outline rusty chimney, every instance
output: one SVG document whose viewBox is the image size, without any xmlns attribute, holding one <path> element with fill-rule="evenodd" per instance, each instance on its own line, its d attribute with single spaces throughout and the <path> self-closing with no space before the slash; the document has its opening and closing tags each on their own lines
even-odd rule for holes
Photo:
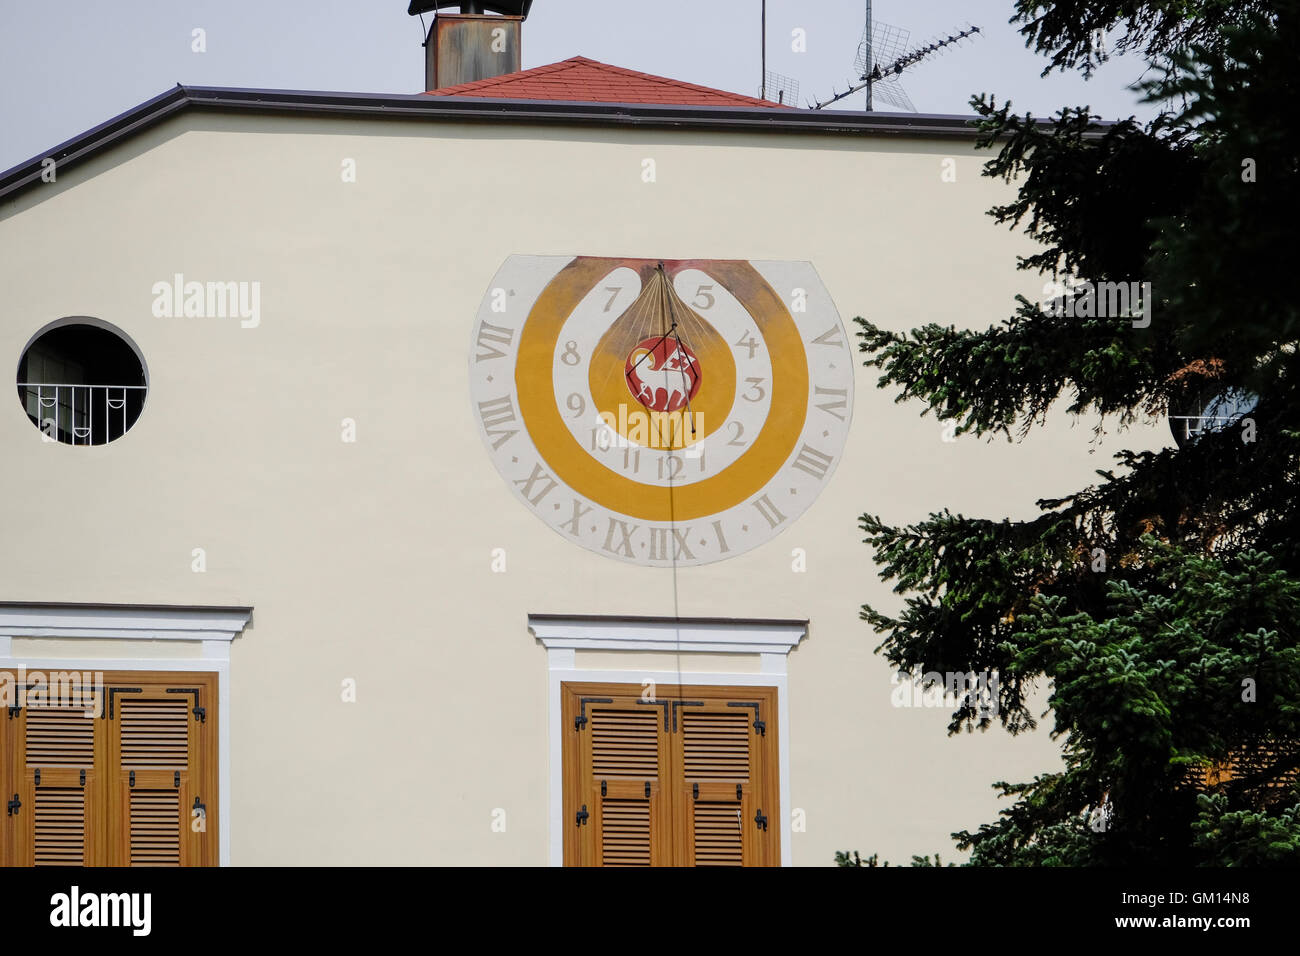
<svg viewBox="0 0 1300 956">
<path fill-rule="evenodd" d="M 425 41 L 425 90 L 430 91 L 516 72 L 521 69 L 521 24 L 528 14 L 533 0 L 482 0 L 457 4 L 451 0 L 410 0 L 408 14 L 413 16 L 432 11 L 435 16 Z M 456 7 L 459 13 L 444 12 L 443 7 Z"/>
</svg>

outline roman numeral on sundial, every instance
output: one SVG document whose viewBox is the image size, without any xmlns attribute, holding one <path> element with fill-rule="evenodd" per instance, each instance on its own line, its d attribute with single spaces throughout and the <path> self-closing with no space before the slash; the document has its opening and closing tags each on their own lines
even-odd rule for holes
<svg viewBox="0 0 1300 956">
<path fill-rule="evenodd" d="M 819 480 L 824 479 L 833 461 L 833 457 L 818 450 L 805 443 L 801 448 L 799 453 L 791 467 L 803 471 Z"/>
<path fill-rule="evenodd" d="M 492 439 L 492 448 L 496 450 L 518 432 L 518 428 L 497 428 L 499 426 L 516 421 L 511 397 L 507 395 L 499 398 L 477 403 L 480 415 L 487 434 Z"/>
<path fill-rule="evenodd" d="M 483 320 L 479 327 L 477 342 L 479 350 L 475 358 L 476 363 L 489 359 L 505 357 L 506 351 L 496 347 L 499 345 L 509 349 L 512 344 L 515 330 L 511 328 L 495 326 Z"/>
</svg>

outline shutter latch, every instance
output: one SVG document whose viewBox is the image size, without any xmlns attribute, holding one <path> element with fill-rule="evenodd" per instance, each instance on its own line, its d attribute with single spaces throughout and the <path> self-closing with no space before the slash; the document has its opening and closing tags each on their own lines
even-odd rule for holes
<svg viewBox="0 0 1300 956">
<path fill-rule="evenodd" d="M 589 818 L 590 815 L 585 804 L 584 804 L 580 810 L 576 813 L 576 825 L 581 826 L 585 824 Z"/>
<path fill-rule="evenodd" d="M 767 815 L 766 817 L 760 808 L 757 812 L 755 818 L 755 822 L 758 828 L 764 831 L 767 831 L 768 821 Z"/>
<path fill-rule="evenodd" d="M 22 805 L 17 793 L 15 793 L 12 799 L 7 802 L 7 815 L 12 816 L 16 814 L 21 806 Z"/>
<path fill-rule="evenodd" d="M 129 786 L 134 788 L 135 784 L 135 771 L 133 770 L 129 772 Z"/>
<path fill-rule="evenodd" d="M 193 713 L 200 722 L 206 722 L 206 708 L 199 706 L 195 706 L 193 709 Z"/>
<path fill-rule="evenodd" d="M 41 783 L 41 772 L 39 768 L 34 770 L 34 785 L 39 787 Z"/>
<path fill-rule="evenodd" d="M 200 797 L 196 796 L 194 802 L 191 814 L 193 816 L 206 817 L 206 806 L 200 801 Z"/>
<path fill-rule="evenodd" d="M 80 772 L 80 785 L 83 789 L 86 784 L 86 772 L 83 768 Z"/>
</svg>

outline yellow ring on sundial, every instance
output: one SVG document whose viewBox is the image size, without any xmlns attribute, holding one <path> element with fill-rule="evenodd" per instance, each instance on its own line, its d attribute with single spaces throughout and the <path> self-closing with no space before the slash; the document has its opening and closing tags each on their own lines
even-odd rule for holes
<svg viewBox="0 0 1300 956">
<path fill-rule="evenodd" d="M 558 477 L 578 494 L 613 511 L 647 521 L 686 521 L 723 512 L 759 492 L 788 459 L 803 429 L 807 413 L 809 384 L 806 353 L 800 334 L 783 301 L 750 264 L 743 261 L 711 261 L 698 265 L 735 297 L 754 320 L 770 355 L 772 370 L 770 409 L 762 428 L 744 453 L 721 472 L 699 481 L 668 487 L 642 483 L 619 474 L 588 454 L 566 426 L 555 398 L 553 375 L 555 348 L 565 320 L 602 277 L 624 264 L 636 269 L 643 261 L 578 256 L 549 282 L 534 304 L 521 330 L 515 374 L 520 416 L 543 461 Z"/>
</svg>

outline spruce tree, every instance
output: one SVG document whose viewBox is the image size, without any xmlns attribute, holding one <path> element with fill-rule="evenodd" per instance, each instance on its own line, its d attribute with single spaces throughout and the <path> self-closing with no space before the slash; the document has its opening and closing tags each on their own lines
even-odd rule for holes
<svg viewBox="0 0 1300 956">
<path fill-rule="evenodd" d="M 1291 116 L 1296 102 L 1295 50 L 1300 50 L 1300 0 L 1120 3 L 1116 0 L 1017 1 L 1012 20 L 1051 70 L 1093 71 L 1101 55 L 1097 31 L 1108 31 L 1112 50 L 1138 52 L 1149 65 L 1140 87 L 1158 110 L 1154 121 L 1102 124 L 1087 107 L 1064 109 L 1048 121 L 1018 115 L 988 94 L 971 99 L 980 120 L 978 145 L 992 153 L 983 173 L 1015 184 L 1016 199 L 989 214 L 1037 243 L 1017 266 L 1061 285 L 1035 302 L 1019 296 L 1009 317 L 977 332 L 937 322 L 901 335 L 859 318 L 860 349 L 883 387 L 970 436 L 1018 438 L 1060 411 L 1100 426 L 1174 415 L 1193 425 L 1161 451 L 1125 451 L 1091 484 L 1065 497 L 1038 500 L 1039 515 L 1022 521 L 939 512 L 902 528 L 870 514 L 860 520 L 882 577 L 905 599 L 894 614 L 866 605 L 861 614 L 884 639 L 877 650 L 899 670 L 999 672 L 997 717 L 982 713 L 972 694 L 953 715 L 949 733 L 998 723 L 1013 734 L 1036 726 L 1026 699 L 1034 686 L 1050 686 L 1051 715 L 1066 766 L 1021 783 L 996 785 L 1010 802 L 995 821 L 953 837 L 978 865 L 1300 864 L 1300 485 L 1300 315 L 1288 284 L 1300 208 L 1300 133 Z M 1071 284 L 1150 282 L 1124 309 L 1099 309 Z"/>
</svg>

